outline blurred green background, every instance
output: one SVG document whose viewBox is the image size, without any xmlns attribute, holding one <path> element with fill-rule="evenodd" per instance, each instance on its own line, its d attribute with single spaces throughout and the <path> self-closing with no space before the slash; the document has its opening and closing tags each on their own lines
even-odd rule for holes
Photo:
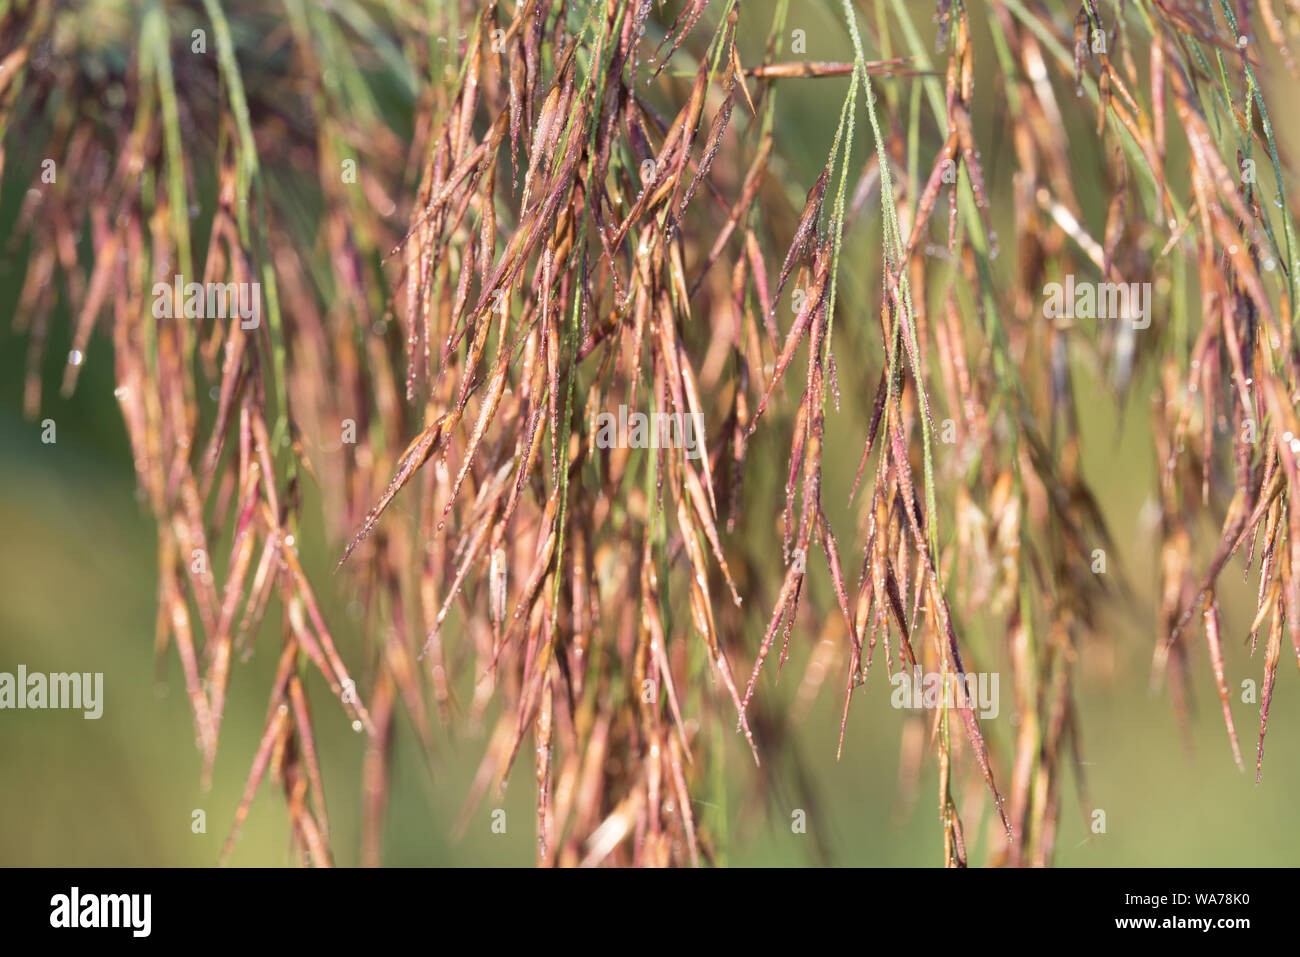
<svg viewBox="0 0 1300 957">
<path fill-rule="evenodd" d="M 40 425 L 20 416 L 25 343 L 10 326 L 26 261 L 23 251 L 0 265 L 0 670 L 104 672 L 103 718 L 89 722 L 77 711 L 0 711 L 0 865 L 212 865 L 226 837 L 261 730 L 273 657 L 264 632 L 253 660 L 235 668 L 211 792 L 201 792 L 190 710 L 174 653 L 157 676 L 153 656 L 156 572 L 152 520 L 135 496 L 130 456 L 113 392 L 111 342 L 101 333 L 93 340 L 76 395 L 58 396 L 59 365 L 68 348 L 67 312 L 56 316 L 47 348 L 43 415 L 57 422 L 57 444 L 42 444 Z M 1233 765 L 1202 637 L 1197 633 L 1192 675 L 1191 751 L 1185 747 L 1166 691 L 1148 692 L 1158 548 L 1138 516 L 1155 485 L 1146 383 L 1138 380 L 1122 410 L 1080 369 L 1075 383 L 1081 395 L 1099 397 L 1083 405 L 1084 472 L 1097 491 L 1121 552 L 1109 570 L 1127 576 L 1141 607 L 1106 610 L 1109 648 L 1085 647 L 1078 680 L 1090 807 L 1081 808 L 1068 773 L 1057 842 L 1057 865 L 1286 865 L 1300 862 L 1300 825 L 1294 810 L 1300 789 L 1300 679 L 1285 640 L 1266 745 L 1263 784 L 1255 786 L 1253 769 L 1260 708 L 1233 700 L 1247 774 Z M 923 766 L 919 798 L 909 807 L 899 797 L 899 744 L 904 714 L 893 709 L 880 660 L 850 713 L 843 760 L 835 761 L 843 676 L 833 672 L 807 718 L 792 732 L 792 753 L 773 755 L 777 800 L 758 809 L 750 803 L 755 771 L 738 738 L 725 756 L 730 831 L 721 849 L 730 865 L 934 865 L 942 862 L 936 772 L 930 759 Z M 394 865 L 529 865 L 534 855 L 532 768 L 517 766 L 505 798 L 482 803 L 459 842 L 450 837 L 486 740 L 439 733 L 437 758 L 430 765 L 399 716 L 384 861 Z M 785 86 L 777 144 L 791 171 L 789 191 L 798 201 L 824 161 L 845 86 L 838 79 Z M 361 740 L 336 708 L 316 707 L 334 850 L 339 864 L 359 863 Z M 288 826 L 276 788 L 264 782 L 231 862 L 245 866 L 290 864 Z M 338 548 L 322 543 L 309 496 L 302 552 L 346 660 L 363 638 L 328 576 Z M 1241 642 L 1250 622 L 1250 587 L 1242 587 L 1226 602 L 1225 655 L 1231 688 L 1250 677 L 1262 686 L 1262 648 L 1253 660 Z M 826 499 L 844 502 L 861 445 L 861 423 L 841 414 L 829 424 Z M 810 59 L 838 59 L 850 52 L 833 13 L 807 8 Z M 871 301 L 865 285 L 878 270 L 874 220 L 851 236 L 845 254 L 871 266 L 846 276 L 856 302 Z M 766 676 L 759 691 L 774 706 L 792 699 L 814 638 L 805 630 L 779 685 Z M 0 234 L 9 234 L 34 160 L 10 163 L 0 204 Z M 986 861 L 990 838 L 988 801 L 964 820 L 971 863 Z M 795 760 L 804 766 L 818 802 L 808 809 L 810 834 L 791 834 L 790 814 L 804 803 L 793 786 Z M 1004 668 L 1002 718 L 985 724 L 1006 782 L 1011 687 Z M 753 455 L 751 469 L 786 461 L 779 441 Z M 768 16 L 760 11 L 749 22 L 751 50 L 759 46 Z M 1095 807 L 1106 811 L 1106 834 L 1092 834 L 1088 817 Z M 489 812 L 507 810 L 507 833 L 492 834 Z M 1207 524 L 1196 532 L 1203 558 L 1217 531 Z M 869 132 L 860 126 L 854 155 L 865 160 Z M 194 809 L 206 812 L 206 834 L 190 829 Z M 771 477 L 747 491 L 754 496 L 779 480 Z M 987 122 L 1001 107 L 985 101 Z M 1081 181 L 1081 200 L 1097 199 Z"/>
</svg>

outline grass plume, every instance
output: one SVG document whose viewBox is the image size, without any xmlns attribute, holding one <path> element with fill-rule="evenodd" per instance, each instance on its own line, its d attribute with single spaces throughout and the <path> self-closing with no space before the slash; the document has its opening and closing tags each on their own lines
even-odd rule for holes
<svg viewBox="0 0 1300 957">
<path fill-rule="evenodd" d="M 942 673 L 956 701 L 905 721 L 902 791 L 913 795 L 924 754 L 936 759 L 945 865 L 967 864 L 972 814 L 990 833 L 988 861 L 1019 866 L 1051 863 L 1067 781 L 1087 800 L 1075 671 L 1086 648 L 1108 642 L 1103 609 L 1141 610 L 1118 565 L 1103 506 L 1082 471 L 1079 368 L 1089 368 L 1117 405 L 1152 386 L 1160 579 L 1152 668 L 1183 714 L 1196 622 L 1202 628 L 1233 755 L 1243 765 L 1228 698 L 1219 580 L 1235 555 L 1260 564 L 1251 649 L 1265 631 L 1256 777 L 1285 633 L 1300 662 L 1299 354 L 1294 339 L 1296 241 L 1283 152 L 1265 100 L 1266 61 L 1295 75 L 1296 0 L 935 1 L 932 38 L 907 0 L 841 0 L 818 8 L 843 26 L 852 59 L 799 59 L 789 41 L 803 5 L 599 0 L 417 4 L 206 1 L 190 4 L 17 0 L 0 5 L 0 167 L 5 190 L 26 190 L 10 249 L 27 246 L 15 322 L 29 340 L 24 411 L 38 418 L 47 366 L 57 365 L 66 392 L 107 337 L 138 482 L 158 528 L 157 652 L 180 659 L 205 781 L 214 769 L 230 679 L 258 640 L 279 640 L 264 729 L 223 859 L 265 778 L 281 787 L 301 861 L 322 866 L 334 860 L 306 675 L 315 670 L 365 744 L 363 862 L 379 864 L 395 721 L 403 709 L 431 751 L 433 722 L 489 728 L 463 819 L 531 752 L 539 865 L 697 865 L 725 861 L 727 820 L 706 810 L 734 733 L 770 790 L 765 759 L 790 732 L 762 697 L 800 640 L 814 646 L 796 698 L 806 703 L 836 667 L 844 685 L 839 749 L 850 749 L 847 712 L 880 648 L 886 671 Z M 1150 328 L 1044 318 L 1045 286 L 1065 274 L 1154 289 Z M 799 178 L 787 144 L 791 84 L 828 84 L 845 95 L 818 174 Z M 259 288 L 257 319 L 158 313 L 172 276 Z M 997 660 L 1010 664 L 1015 730 L 990 735 L 963 689 Z M 602 427 L 621 407 L 665 418 L 701 440 L 696 456 L 683 443 L 604 442 Z M 339 643 L 316 596 L 326 588 L 353 596 L 365 610 L 365 642 Z M 44 350 L 57 315 L 71 323 L 69 361 L 50 363 Z M 1199 558 L 1194 528 L 1207 515 L 1222 529 L 1208 565 Z M 837 450 L 848 433 L 859 463 L 846 500 Z M 324 524 L 330 555 L 303 556 L 303 525 Z M 990 129 L 985 96 L 1006 104 Z"/>
</svg>

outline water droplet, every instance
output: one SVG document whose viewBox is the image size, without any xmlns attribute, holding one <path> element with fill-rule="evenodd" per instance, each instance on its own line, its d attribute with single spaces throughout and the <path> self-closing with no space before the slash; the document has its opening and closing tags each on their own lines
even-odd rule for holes
<svg viewBox="0 0 1300 957">
<path fill-rule="evenodd" d="M 76 366 L 80 366 L 84 360 L 84 355 L 80 350 L 74 349 L 69 352 L 67 361 L 69 365 Z"/>
<path fill-rule="evenodd" d="M 114 396 L 120 400 L 126 397 L 129 391 L 126 386 L 118 386 L 114 391 Z"/>
<path fill-rule="evenodd" d="M 359 720 L 353 720 L 351 727 L 354 731 L 360 733 L 363 729 L 363 723 Z"/>
</svg>

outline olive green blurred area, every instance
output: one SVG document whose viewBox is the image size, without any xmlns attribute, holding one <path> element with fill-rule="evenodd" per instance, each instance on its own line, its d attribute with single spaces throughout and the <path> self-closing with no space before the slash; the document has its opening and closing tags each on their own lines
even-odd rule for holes
<svg viewBox="0 0 1300 957">
<path fill-rule="evenodd" d="M 113 393 L 112 346 L 102 326 L 92 341 L 78 388 L 69 399 L 58 394 L 70 323 L 62 302 L 47 343 L 41 418 L 55 421 L 57 442 L 42 443 L 42 423 L 21 416 L 26 341 L 10 328 L 27 258 L 23 247 L 0 261 L 0 671 L 104 673 L 103 717 L 87 721 L 79 710 L 0 711 L 0 865 L 213 865 L 229 831 L 264 722 L 278 636 L 264 626 L 250 660 L 235 665 L 211 790 L 202 790 L 190 708 L 174 650 L 155 660 L 156 560 L 153 520 L 135 493 L 131 457 Z M 1256 578 L 1243 585 L 1240 562 L 1225 573 L 1224 658 L 1247 772 L 1235 767 L 1202 637 L 1195 633 L 1188 728 L 1180 730 L 1167 688 L 1150 689 L 1159 543 L 1140 515 L 1157 487 L 1147 381 L 1137 380 L 1122 403 L 1082 363 L 1074 371 L 1082 418 L 1084 472 L 1096 490 L 1120 554 L 1109 556 L 1107 575 L 1124 576 L 1136 599 L 1102 609 L 1104 641 L 1084 645 L 1077 665 L 1083 780 L 1067 772 L 1054 863 L 1067 866 L 1294 865 L 1300 858 L 1300 673 L 1285 641 L 1267 735 L 1262 783 L 1254 782 L 1260 704 L 1240 700 L 1246 678 L 1263 688 L 1263 647 L 1252 657 L 1247 643 Z M 865 687 L 853 696 L 842 757 L 836 759 L 845 664 L 839 659 L 810 709 L 757 770 L 739 734 L 730 737 L 719 768 L 726 804 L 696 808 L 721 862 L 731 866 L 832 865 L 935 866 L 943 861 L 936 764 L 927 753 L 914 795 L 899 781 L 905 712 L 893 708 L 883 655 L 878 655 Z M 527 866 L 536 855 L 532 762 L 519 762 L 503 795 L 490 794 L 452 837 L 487 737 L 473 728 L 438 728 L 430 757 L 399 710 L 383 851 L 386 865 Z M 360 863 L 362 739 L 315 675 L 309 679 L 336 863 Z M 790 175 L 789 193 L 800 202 L 828 152 L 846 80 L 792 82 L 780 111 L 776 141 Z M 345 661 L 357 661 L 365 639 L 343 577 L 331 578 L 340 543 L 323 541 L 315 492 L 304 495 L 302 553 Z M 264 781 L 230 862 L 237 865 L 295 864 L 282 795 Z M 836 322 L 876 329 L 869 304 L 878 293 L 878 216 L 848 237 L 845 304 Z M 1001 654 L 1002 637 L 981 622 L 969 634 L 981 670 L 1001 672 L 1001 713 L 984 723 L 1004 794 L 1013 737 L 1010 670 Z M 845 504 L 864 439 L 860 397 L 828 421 L 825 500 Z M 963 749 L 958 793 L 971 863 L 986 863 L 1003 840 L 989 796 Z M 758 687 L 763 707 L 778 717 L 790 715 L 818 630 L 811 616 L 802 618 L 780 681 L 769 667 Z M 746 503 L 769 521 L 789 451 L 785 433 L 755 447 Z M 828 8 L 808 6 L 809 58 L 832 60 L 851 56 L 843 27 Z M 22 157 L 19 143 L 6 168 L 0 203 L 0 236 L 8 236 L 38 157 Z M 838 355 L 846 391 L 876 380 L 879 348 L 864 360 Z M 862 560 L 849 507 L 830 513 L 850 570 Z M 747 674 L 762 635 L 766 609 L 753 607 L 736 670 Z M 1086 183 L 1088 157 L 1080 159 L 1080 199 L 1099 203 L 1090 218 L 1105 219 L 1104 193 Z M 746 29 L 748 49 L 761 49 L 768 4 L 758 4 Z M 1218 532 L 1209 522 L 1194 530 L 1203 568 Z M 871 131 L 861 124 L 854 145 L 856 163 L 865 162 Z M 984 101 L 983 130 L 990 130 L 1001 104 Z M 1005 235 L 1013 233 L 1008 203 L 994 213 Z M 987 160 L 1008 181 L 1013 156 Z M 491 826 L 497 809 L 505 811 L 504 834 Z M 766 524 L 748 534 L 780 534 Z M 768 428 L 790 428 L 775 415 Z"/>
</svg>

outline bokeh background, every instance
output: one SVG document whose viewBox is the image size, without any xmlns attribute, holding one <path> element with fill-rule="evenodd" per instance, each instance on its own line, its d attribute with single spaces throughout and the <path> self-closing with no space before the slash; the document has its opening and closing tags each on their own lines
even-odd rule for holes
<svg viewBox="0 0 1300 957">
<path fill-rule="evenodd" d="M 57 422 L 57 443 L 42 444 L 40 423 L 20 415 L 25 342 L 10 329 L 27 257 L 21 245 L 0 259 L 0 670 L 104 672 L 103 718 L 86 721 L 78 711 L 0 711 L 0 865 L 212 865 L 230 826 L 262 726 L 273 656 L 265 631 L 250 662 L 236 665 L 212 789 L 202 792 L 189 706 L 174 654 L 157 663 L 153 656 L 156 574 L 152 520 L 136 497 L 129 450 L 113 392 L 111 342 L 101 333 L 93 340 L 77 392 L 65 400 L 58 389 L 69 324 L 65 306 L 51 327 L 42 416 Z M 1255 785 L 1254 761 L 1260 707 L 1239 701 L 1243 678 L 1262 686 L 1262 646 L 1253 660 L 1241 640 L 1250 625 L 1253 580 L 1225 601 L 1225 657 L 1247 774 L 1234 766 L 1201 636 L 1194 653 L 1189 735 L 1180 732 L 1166 689 L 1149 687 L 1158 555 L 1141 513 L 1155 487 L 1155 464 L 1148 426 L 1150 390 L 1139 380 L 1121 403 L 1080 362 L 1074 382 L 1082 397 L 1084 473 L 1096 491 L 1121 554 L 1110 557 L 1108 574 L 1125 576 L 1137 600 L 1104 610 L 1108 643 L 1083 648 L 1078 677 L 1088 801 L 1066 787 L 1055 863 L 1068 866 L 1288 865 L 1300 862 L 1300 677 L 1285 641 L 1268 732 L 1262 785 Z M 850 713 L 844 755 L 835 760 L 843 676 L 834 676 L 780 751 L 767 756 L 772 800 L 755 802 L 756 771 L 738 738 L 718 769 L 728 801 L 712 818 L 726 823 L 719 850 L 727 865 L 936 865 L 942 861 L 935 767 L 927 761 L 912 801 L 899 792 L 900 740 L 906 716 L 889 706 L 890 689 L 879 659 Z M 398 721 L 384 862 L 395 865 L 529 865 L 534 855 L 532 770 L 518 765 L 504 796 L 480 804 L 460 839 L 450 836 L 486 740 L 467 729 L 438 729 L 436 755 L 427 758 L 403 716 Z M 776 137 L 799 199 L 824 162 L 847 80 L 790 82 Z M 335 855 L 342 866 L 359 863 L 361 738 L 337 709 L 315 709 Z M 329 584 L 340 543 L 323 541 L 312 490 L 305 492 L 302 554 L 346 660 L 364 639 L 345 592 Z M 231 862 L 238 865 L 290 864 L 289 829 L 277 790 L 264 782 Z M 826 499 L 845 501 L 861 447 L 863 422 L 842 414 L 829 423 Z M 791 21 L 806 20 L 811 59 L 846 59 L 852 54 L 833 5 L 798 3 Z M 845 270 L 847 322 L 869 297 L 868 277 L 879 271 L 875 223 L 850 233 L 845 255 L 869 268 Z M 0 238 L 9 236 L 39 157 L 24 156 L 18 128 L 0 192 Z M 759 691 L 776 713 L 788 711 L 817 635 L 806 626 L 779 683 L 768 670 Z M 775 440 L 750 457 L 757 476 L 746 494 L 758 498 L 775 490 L 786 458 Z M 972 863 L 986 861 L 993 834 L 987 800 L 965 822 Z M 1003 762 L 1012 740 L 1009 669 L 1004 670 L 1002 716 L 984 727 Z M 1284 76 L 1272 95 L 1284 142 L 1296 143 Z M 754 5 L 746 41 L 757 52 L 770 17 L 764 3 Z M 1087 153 L 1080 154 L 1080 198 L 1104 218 L 1104 197 L 1089 194 Z M 763 626 L 755 616 L 740 670 L 747 672 Z M 1208 521 L 1195 535 L 1204 562 L 1218 532 Z M 997 181 L 1009 179 L 1011 156 L 985 156 Z M 984 130 L 996 123 L 1002 104 L 992 95 L 982 101 Z M 791 811 L 808 811 L 809 834 L 791 833 Z M 506 834 L 493 834 L 489 814 L 497 807 L 507 812 Z M 1106 833 L 1092 833 L 1092 810 L 1105 811 Z M 859 126 L 856 154 L 865 158 L 869 131 Z M 206 813 L 206 833 L 191 830 L 196 808 Z M 997 646 L 976 627 L 970 639 L 980 648 Z M 321 700 L 328 692 L 312 674 L 308 691 Z M 1002 230 L 1010 232 L 1009 212 L 994 206 Z M 984 670 L 999 669 L 991 651 Z"/>
</svg>

